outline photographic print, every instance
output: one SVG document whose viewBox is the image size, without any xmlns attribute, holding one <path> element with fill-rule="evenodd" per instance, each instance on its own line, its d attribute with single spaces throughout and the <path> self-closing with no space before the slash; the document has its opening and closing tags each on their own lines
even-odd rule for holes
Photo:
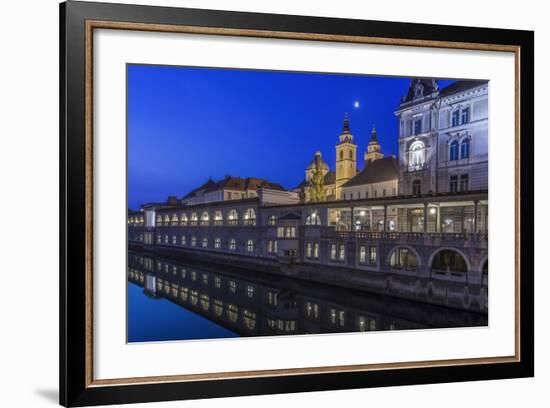
<svg viewBox="0 0 550 408">
<path fill-rule="evenodd" d="M 316 334 L 486 326 L 488 322 L 488 115 L 489 81 L 476 78 L 433 78 L 378 76 L 315 72 L 297 72 L 135 64 L 127 64 L 127 203 L 128 207 L 127 254 L 127 341 L 132 342 L 195 340 L 258 336 Z"/>
</svg>

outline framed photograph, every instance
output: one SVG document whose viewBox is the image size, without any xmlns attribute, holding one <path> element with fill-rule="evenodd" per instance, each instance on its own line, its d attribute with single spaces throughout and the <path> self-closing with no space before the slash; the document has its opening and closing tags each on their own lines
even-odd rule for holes
<svg viewBox="0 0 550 408">
<path fill-rule="evenodd" d="M 61 151 L 60 404 L 78 406 L 522 377 L 534 376 L 533 270 L 534 176 L 533 159 L 534 33 L 523 31 L 67 1 L 60 6 L 60 147 Z"/>
</svg>

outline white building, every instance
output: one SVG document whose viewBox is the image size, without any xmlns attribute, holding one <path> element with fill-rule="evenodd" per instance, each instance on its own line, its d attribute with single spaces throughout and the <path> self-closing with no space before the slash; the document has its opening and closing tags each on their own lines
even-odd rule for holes
<svg viewBox="0 0 550 408">
<path fill-rule="evenodd" d="M 412 79 L 407 95 L 403 97 L 398 109 L 395 113 L 399 120 L 399 194 L 410 195 L 447 192 L 452 193 L 488 189 L 488 81 L 457 81 L 441 89 L 435 79 Z"/>
</svg>

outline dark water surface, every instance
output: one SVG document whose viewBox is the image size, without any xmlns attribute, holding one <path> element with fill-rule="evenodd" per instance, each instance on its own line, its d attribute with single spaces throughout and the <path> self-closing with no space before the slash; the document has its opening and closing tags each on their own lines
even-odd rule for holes
<svg viewBox="0 0 550 408">
<path fill-rule="evenodd" d="M 149 254 L 131 252 L 129 256 L 128 281 L 128 342 L 226 338 L 245 336 L 258 336 L 390 330 L 483 326 L 487 325 L 487 315 L 468 312 L 380 295 L 233 268 L 214 268 L 204 265 L 190 265 L 177 261 L 153 257 Z"/>
</svg>

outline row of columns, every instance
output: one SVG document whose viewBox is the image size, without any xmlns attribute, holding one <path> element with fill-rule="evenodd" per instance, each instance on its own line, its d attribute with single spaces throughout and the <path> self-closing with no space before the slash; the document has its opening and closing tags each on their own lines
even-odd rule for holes
<svg viewBox="0 0 550 408">
<path fill-rule="evenodd" d="M 428 211 L 429 203 L 425 201 L 423 208 L 423 230 L 425 233 L 428 229 Z M 480 200 L 474 200 L 474 231 L 478 233 L 479 201 Z M 436 218 L 436 233 L 439 233 L 441 229 L 440 208 L 441 207 L 437 207 Z M 383 219 L 383 231 L 387 233 L 387 215 L 388 205 L 384 204 L 383 208 L 384 212 Z M 351 229 L 353 230 L 355 226 L 355 207 L 351 207 Z M 369 210 L 370 224 L 372 229 L 372 210 L 373 209 Z"/>
</svg>

